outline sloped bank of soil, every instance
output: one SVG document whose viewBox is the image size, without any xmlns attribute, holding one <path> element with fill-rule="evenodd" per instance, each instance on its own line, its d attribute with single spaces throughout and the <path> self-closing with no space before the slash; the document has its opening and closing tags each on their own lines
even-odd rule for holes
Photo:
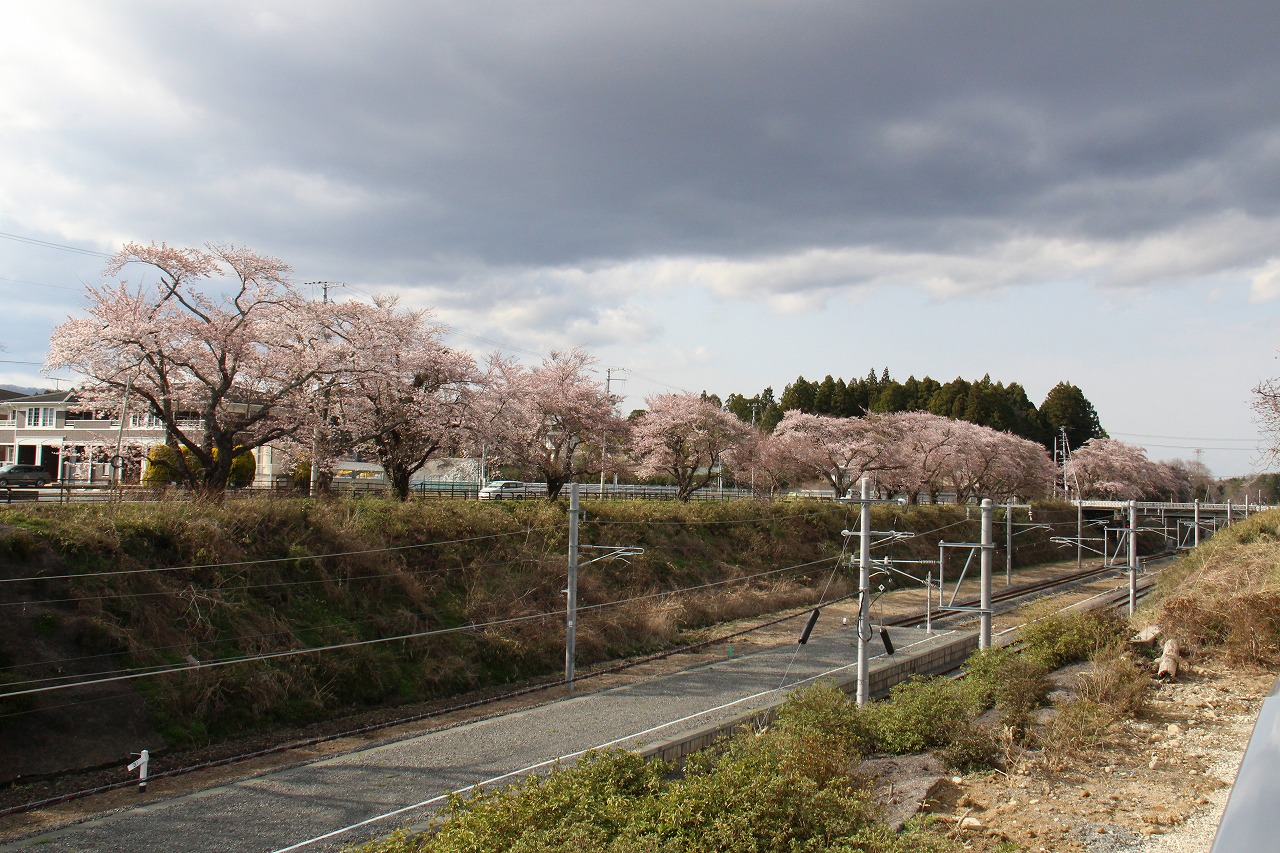
<svg viewBox="0 0 1280 853">
<path fill-rule="evenodd" d="M 0 694 L 52 686 L 72 676 L 112 677 L 122 670 L 177 667 L 325 646 L 345 646 L 331 651 L 0 699 L 0 775 L 4 781 L 113 762 L 139 749 L 198 748 L 259 731 L 294 729 L 331 718 L 554 676 L 562 668 L 567 507 L 540 502 L 500 503 L 282 500 L 197 504 L 26 507 L 0 510 L 0 602 L 7 630 L 0 632 Z M 809 602 L 829 577 L 847 515 L 841 506 L 737 503 L 691 505 L 606 503 L 589 506 L 583 541 L 641 545 L 647 553 L 624 562 L 596 563 L 580 574 L 579 664 L 669 646 L 687 629 Z M 644 598 L 658 591 L 714 585 L 679 597 Z M 422 635 L 388 644 L 381 638 Z"/>
</svg>

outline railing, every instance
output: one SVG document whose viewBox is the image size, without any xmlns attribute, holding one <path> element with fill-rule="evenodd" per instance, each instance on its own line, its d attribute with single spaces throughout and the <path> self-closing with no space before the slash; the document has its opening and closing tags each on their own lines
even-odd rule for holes
<svg viewBox="0 0 1280 853">
<path fill-rule="evenodd" d="M 1276 839 L 1280 837 L 1280 811 L 1275 807 L 1280 801 L 1280 773 L 1275 772 L 1280 763 L 1280 680 L 1278 680 L 1264 700 L 1218 828 L 1211 853 L 1238 853 L 1242 851 L 1276 850 Z"/>
</svg>

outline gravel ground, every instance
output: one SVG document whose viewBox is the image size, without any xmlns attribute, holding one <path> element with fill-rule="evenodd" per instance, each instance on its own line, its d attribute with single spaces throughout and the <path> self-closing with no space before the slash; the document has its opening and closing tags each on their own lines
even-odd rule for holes
<svg viewBox="0 0 1280 853">
<path fill-rule="evenodd" d="M 1011 767 L 1009 774 L 987 773 L 958 778 L 958 791 L 942 805 L 941 818 L 954 823 L 967 813 L 977 821 L 965 849 L 993 853 L 1013 850 L 1047 853 L 1209 853 L 1220 818 L 1264 696 L 1275 681 L 1274 673 L 1240 673 L 1208 667 L 1188 672 L 1184 681 L 1159 686 L 1142 718 L 1119 724 L 1101 747 L 1078 755 L 1064 767 L 1049 767 L 1034 758 Z"/>
</svg>

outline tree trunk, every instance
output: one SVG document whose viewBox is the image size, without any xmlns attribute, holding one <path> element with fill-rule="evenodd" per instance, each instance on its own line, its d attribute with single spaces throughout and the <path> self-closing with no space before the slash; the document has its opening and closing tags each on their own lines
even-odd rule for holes
<svg viewBox="0 0 1280 853">
<path fill-rule="evenodd" d="M 1177 640 L 1171 639 L 1164 643 L 1162 656 L 1157 666 L 1157 678 L 1169 680 L 1176 680 L 1180 663 L 1180 648 Z"/>
<path fill-rule="evenodd" d="M 408 471 L 401 467 L 396 467 L 391 472 L 392 487 L 394 495 L 402 502 L 406 502 L 409 497 L 411 472 Z"/>
</svg>

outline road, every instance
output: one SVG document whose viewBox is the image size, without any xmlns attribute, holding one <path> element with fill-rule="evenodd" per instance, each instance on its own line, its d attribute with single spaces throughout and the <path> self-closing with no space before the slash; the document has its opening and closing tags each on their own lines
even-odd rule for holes
<svg viewBox="0 0 1280 853">
<path fill-rule="evenodd" d="M 813 638 L 806 646 L 789 645 L 721 661 L 643 683 L 573 697 L 504 716 L 434 732 L 118 812 L 0 846 L 0 851 L 35 849 L 43 851 L 124 851 L 168 850 L 189 853 L 257 853 L 292 850 L 339 851 L 346 845 L 385 835 L 399 826 L 424 820 L 452 790 L 519 775 L 591 749 L 615 746 L 640 749 L 771 704 L 784 692 L 828 674 L 847 676 L 854 657 L 852 628 Z M 413 806 L 391 817 L 378 816 Z"/>
</svg>

